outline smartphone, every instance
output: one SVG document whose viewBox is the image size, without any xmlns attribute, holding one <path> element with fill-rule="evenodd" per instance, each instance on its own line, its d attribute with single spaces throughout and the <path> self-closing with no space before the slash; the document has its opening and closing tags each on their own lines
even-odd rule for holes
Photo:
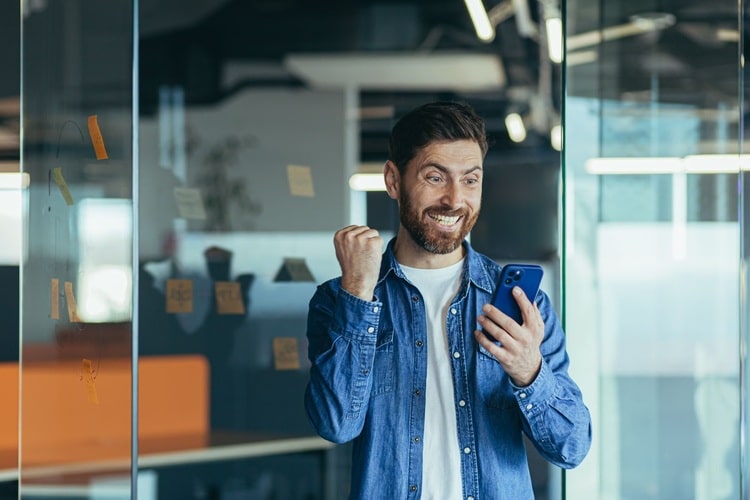
<svg viewBox="0 0 750 500">
<path fill-rule="evenodd" d="M 536 296 L 540 288 L 543 275 L 543 267 L 533 264 L 506 264 L 502 269 L 496 288 L 492 303 L 496 307 L 503 312 L 514 319 L 517 323 L 521 324 L 523 320 L 521 312 L 516 300 L 512 294 L 512 290 L 515 286 L 519 286 L 523 290 L 530 301 L 534 302 Z"/>
</svg>

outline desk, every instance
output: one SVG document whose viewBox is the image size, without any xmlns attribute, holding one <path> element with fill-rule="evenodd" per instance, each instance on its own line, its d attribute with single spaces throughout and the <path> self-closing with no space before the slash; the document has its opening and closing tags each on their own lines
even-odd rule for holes
<svg viewBox="0 0 750 500">
<path fill-rule="evenodd" d="M 311 451 L 323 451 L 333 448 L 334 444 L 316 436 L 276 437 L 268 437 L 219 432 L 212 434 L 208 440 L 203 436 L 182 436 L 152 440 L 139 444 L 138 467 L 144 469 L 186 464 Z M 130 473 L 130 458 L 125 457 L 120 459 L 98 460 L 94 462 L 73 462 L 66 464 L 25 467 L 23 475 L 25 479 L 47 483 L 46 479 L 58 479 L 62 476 L 89 478 L 94 475 L 106 473 Z M 10 481 L 19 479 L 19 471 L 16 465 L 17 459 L 14 451 L 0 451 L 0 481 Z"/>
</svg>

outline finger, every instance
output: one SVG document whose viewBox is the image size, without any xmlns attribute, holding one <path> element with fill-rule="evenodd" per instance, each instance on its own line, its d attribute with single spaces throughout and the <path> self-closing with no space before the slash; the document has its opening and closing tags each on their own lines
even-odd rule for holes
<svg viewBox="0 0 750 500">
<path fill-rule="evenodd" d="M 485 333 L 484 338 L 488 335 L 502 344 L 510 344 L 514 339 L 509 333 L 489 318 L 483 315 L 480 315 L 477 319 Z M 492 343 L 490 339 L 486 339 L 491 343 Z"/>
<path fill-rule="evenodd" d="M 504 349 L 491 341 L 482 330 L 475 330 L 474 333 L 475 338 L 479 344 L 492 354 L 495 358 L 499 360 L 505 356 Z"/>
<path fill-rule="evenodd" d="M 487 317 L 504 330 L 511 334 L 516 329 L 520 328 L 520 326 L 515 320 L 493 305 L 491 304 L 485 304 L 483 307 L 483 311 Z"/>
<path fill-rule="evenodd" d="M 529 300 L 529 299 L 520 287 L 515 286 L 512 291 L 512 292 L 521 312 L 523 325 L 537 325 L 540 317 L 536 303 Z"/>
</svg>

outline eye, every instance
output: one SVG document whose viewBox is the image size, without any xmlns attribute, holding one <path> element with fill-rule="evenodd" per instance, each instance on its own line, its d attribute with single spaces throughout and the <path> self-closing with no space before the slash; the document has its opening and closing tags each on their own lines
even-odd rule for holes
<svg viewBox="0 0 750 500">
<path fill-rule="evenodd" d="M 427 178 L 428 181 L 432 183 L 438 183 L 442 181 L 442 180 L 441 176 L 437 175 L 428 175 Z"/>
<path fill-rule="evenodd" d="M 464 180 L 465 184 L 470 185 L 475 185 L 479 183 L 479 179 L 472 177 Z"/>
</svg>

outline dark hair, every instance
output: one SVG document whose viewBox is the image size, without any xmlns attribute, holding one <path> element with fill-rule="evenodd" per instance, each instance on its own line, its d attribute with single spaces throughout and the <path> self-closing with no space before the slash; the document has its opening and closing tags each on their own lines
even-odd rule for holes
<svg viewBox="0 0 750 500">
<path fill-rule="evenodd" d="M 439 101 L 422 105 L 414 109 L 399 119 L 392 129 L 389 145 L 388 159 L 396 165 L 402 174 L 407 165 L 423 147 L 436 142 L 451 142 L 461 140 L 472 140 L 478 143 L 483 156 L 487 153 L 488 145 L 484 121 L 468 104 L 444 101 Z"/>
</svg>

